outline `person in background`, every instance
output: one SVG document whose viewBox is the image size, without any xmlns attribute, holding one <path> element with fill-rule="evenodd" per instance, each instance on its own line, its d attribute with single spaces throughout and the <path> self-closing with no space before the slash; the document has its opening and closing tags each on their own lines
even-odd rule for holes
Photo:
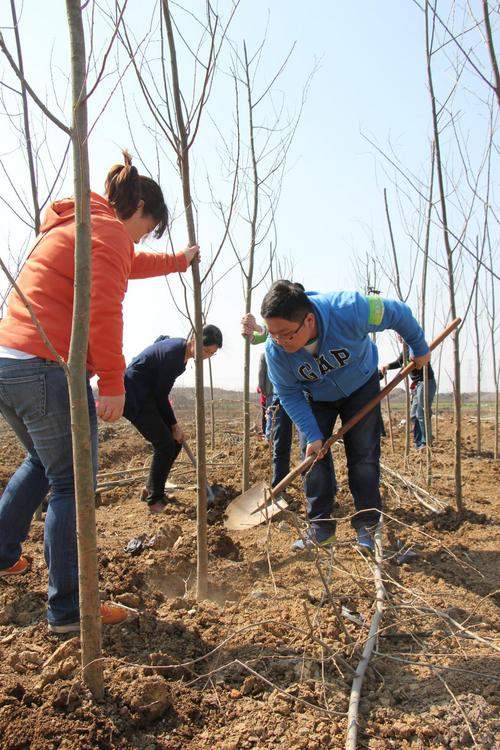
<svg viewBox="0 0 500 750">
<path fill-rule="evenodd" d="M 0 411 L 27 451 L 25 460 L 8 482 L 0 499 L 0 578 L 22 575 L 30 569 L 29 561 L 22 553 L 22 543 L 27 537 L 34 513 L 51 489 L 45 520 L 44 553 L 49 572 L 47 617 L 50 630 L 58 634 L 80 630 L 75 498 L 70 409 L 66 375 L 53 352 L 44 342 L 20 295 L 14 289 L 9 296 L 6 316 L 0 322 Z M 125 401 L 122 302 L 130 279 L 139 279 L 186 271 L 200 250 L 196 245 L 174 255 L 134 251 L 134 244 L 151 234 L 160 239 L 167 228 L 168 212 L 160 186 L 150 178 L 139 174 L 127 152 L 123 152 L 124 163 L 113 166 L 106 177 L 105 197 L 91 192 L 91 252 L 92 266 L 89 337 L 87 355 L 87 393 L 95 485 L 98 441 L 97 416 L 108 422 L 121 418 Z M 55 351 L 67 362 L 70 343 L 73 309 L 74 277 L 75 202 L 70 198 L 57 201 L 49 207 L 36 242 L 17 279 L 18 287 L 28 300 Z M 103 604 L 100 611 L 103 624 L 121 624 L 130 614 L 128 610 L 115 604 Z M 97 411 L 89 381 L 93 374 L 98 375 L 99 399 Z"/>
<path fill-rule="evenodd" d="M 184 428 L 178 423 L 169 400 L 169 396 L 176 379 L 185 371 L 188 360 L 195 357 L 195 339 L 173 338 L 161 336 L 131 361 L 125 372 L 125 388 L 126 394 L 124 415 L 153 446 L 153 454 L 147 486 L 143 492 L 143 497 L 152 513 L 160 513 L 164 511 L 169 499 L 165 494 L 165 487 L 171 468 L 179 453 L 186 438 Z M 212 357 L 223 346 L 222 332 L 215 325 L 206 325 L 203 329 L 203 360 Z"/>
<path fill-rule="evenodd" d="M 259 381 L 260 387 L 266 388 L 266 417 L 265 434 L 267 441 L 272 445 L 273 467 L 271 486 L 275 486 L 290 472 L 290 461 L 292 438 L 292 423 L 288 415 L 274 394 L 272 384 L 269 380 L 265 353 L 262 353 L 259 368 Z"/>
<path fill-rule="evenodd" d="M 423 369 L 413 369 L 410 373 L 411 408 L 410 417 L 412 422 L 414 447 L 418 450 L 425 448 L 427 444 L 426 436 L 424 394 L 424 370 Z M 434 372 L 430 363 L 427 365 L 428 371 L 428 422 L 431 430 L 432 404 L 435 396 L 437 387 Z M 382 377 L 386 374 L 388 370 L 399 369 L 403 368 L 403 353 L 401 353 L 397 359 L 387 364 L 383 365 L 380 369 Z M 432 431 L 429 440 L 429 445 L 432 445 Z"/>
<path fill-rule="evenodd" d="M 290 462 L 292 438 L 292 422 L 280 403 L 279 399 L 273 391 L 273 388 L 268 376 L 266 356 L 263 352 L 259 364 L 259 387 L 262 393 L 265 388 L 266 402 L 266 416 L 264 432 L 267 439 L 272 444 L 273 460 L 273 466 L 271 486 L 275 486 L 290 472 Z M 241 323 L 243 337 L 250 337 L 250 344 L 263 344 L 267 339 L 267 328 L 256 323 L 255 317 L 250 313 L 243 316 Z"/>
<path fill-rule="evenodd" d="M 356 292 L 307 293 L 292 281 L 280 280 L 273 284 L 263 299 L 261 313 L 268 330 L 266 349 L 269 376 L 276 394 L 287 412 L 300 431 L 303 456 L 317 456 L 322 451 L 324 441 L 332 434 L 338 415 L 344 424 L 379 393 L 378 351 L 369 334 L 391 328 L 400 333 L 411 348 L 411 357 L 420 368 L 430 360 L 429 349 L 422 330 L 405 304 L 375 296 L 364 296 Z M 379 404 L 344 435 L 349 485 L 354 501 L 356 513 L 351 517 L 359 545 L 369 551 L 374 549 L 372 529 L 379 522 L 381 506 L 380 487 L 380 408 Z M 308 470 L 305 480 L 309 526 L 305 540 L 299 539 L 291 547 L 297 552 L 317 545 L 327 547 L 335 542 L 335 521 L 331 516 L 336 483 L 330 450 Z"/>
<path fill-rule="evenodd" d="M 257 391 L 259 394 L 259 402 L 261 407 L 262 415 L 261 427 L 263 436 L 266 441 L 270 439 L 267 433 L 267 409 L 272 401 L 272 385 L 269 380 L 267 372 L 267 364 L 265 358 L 265 353 L 262 353 L 259 360 L 258 381 Z"/>
</svg>

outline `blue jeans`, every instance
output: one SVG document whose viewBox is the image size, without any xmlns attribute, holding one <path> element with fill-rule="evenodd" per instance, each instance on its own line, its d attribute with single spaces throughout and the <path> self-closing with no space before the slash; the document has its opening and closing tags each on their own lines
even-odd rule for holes
<svg viewBox="0 0 500 750">
<path fill-rule="evenodd" d="M 63 369 L 56 363 L 39 358 L 20 360 L 0 358 L 0 411 L 28 452 L 26 458 L 8 483 L 0 499 L 0 569 L 5 569 L 16 563 L 21 553 L 21 544 L 27 537 L 34 512 L 42 502 L 50 487 L 51 493 L 45 520 L 44 541 L 44 553 L 49 572 L 48 603 L 48 621 L 53 624 L 65 624 L 79 621 L 77 545 L 76 540 L 76 517 L 69 396 L 66 378 Z M 88 381 L 87 386 L 91 431 L 94 483 L 97 470 L 97 420 L 94 399 Z"/>
<path fill-rule="evenodd" d="M 366 525 L 374 525 L 379 521 L 381 505 L 380 488 L 380 437 L 381 423 L 380 404 L 344 435 L 344 444 L 347 462 L 349 488 L 353 496 L 356 513 L 351 522 L 355 528 Z M 335 531 L 335 522 L 331 520 L 332 507 L 337 488 L 331 451 L 323 459 L 317 462 L 304 479 L 304 484 L 307 501 L 307 517 L 313 527 Z M 319 402 L 311 401 L 310 405 L 324 438 L 327 439 L 333 432 L 336 420 L 339 415 L 343 424 L 347 421 L 380 391 L 378 372 L 376 373 L 366 383 L 349 396 L 332 402 Z M 307 444 L 305 436 L 301 433 L 301 451 L 304 458 Z"/>
<path fill-rule="evenodd" d="M 412 394 L 411 411 L 411 418 L 413 425 L 413 431 L 414 443 L 417 448 L 427 444 L 426 438 L 425 427 L 424 392 L 424 381 L 418 381 Z M 428 443 L 432 444 L 431 410 L 433 401 L 436 391 L 436 382 L 434 378 L 428 379 L 428 396 L 429 418 L 429 424 L 431 431 Z"/>
<path fill-rule="evenodd" d="M 273 466 L 272 487 L 278 484 L 290 471 L 290 460 L 292 437 L 292 421 L 276 396 L 270 395 L 266 401 L 267 410 L 266 433 L 267 440 L 272 440 L 273 452 Z"/>
</svg>

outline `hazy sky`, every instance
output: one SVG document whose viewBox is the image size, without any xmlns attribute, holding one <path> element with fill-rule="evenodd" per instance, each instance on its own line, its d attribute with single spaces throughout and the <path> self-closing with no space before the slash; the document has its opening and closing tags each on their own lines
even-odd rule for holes
<svg viewBox="0 0 500 750">
<path fill-rule="evenodd" d="M 306 3 L 293 0 L 242 0 L 228 34 L 235 45 L 246 39 L 249 50 L 255 50 L 268 29 L 254 90 L 261 91 L 272 78 L 294 41 L 295 47 L 287 67 L 277 83 L 273 104 L 262 103 L 259 122 L 268 123 L 281 105 L 291 118 L 297 113 L 305 83 L 311 71 L 315 70 L 288 158 L 276 220 L 279 256 L 289 258 L 294 278 L 314 290 L 363 289 L 365 282 L 355 259 L 375 252 L 387 270 L 391 265 L 382 189 L 388 189 L 405 291 L 411 283 L 409 302 L 416 311 L 421 265 L 415 266 L 416 250 L 407 234 L 415 229 L 415 214 L 402 191 L 399 202 L 384 161 L 362 134 L 396 156 L 405 167 L 426 182 L 429 169 L 430 115 L 425 73 L 423 13 L 412 0 L 364 0 L 360 3 L 318 0 Z M 92 133 L 90 145 L 92 188 L 101 193 L 107 168 L 120 158 L 120 147 L 127 147 L 156 177 L 160 165 L 162 186 L 175 219 L 172 238 L 179 249 L 186 243 L 178 178 L 167 158 L 168 148 L 161 138 L 154 138 L 154 126 L 130 68 Z M 228 161 L 220 157 L 222 142 L 217 131 L 230 143 L 234 132 L 234 114 L 228 53 L 222 60 L 192 157 L 195 196 L 199 213 L 199 240 L 205 262 L 220 241 L 221 229 L 207 186 L 208 173 L 217 200 L 225 202 L 229 194 Z M 51 13 L 34 0 L 25 0 L 20 22 L 27 80 L 53 108 L 56 95 L 67 118 L 69 97 L 66 17 L 63 0 L 50 0 Z M 127 361 L 161 333 L 184 336 L 188 326 L 174 305 L 164 279 L 130 282 L 124 308 L 125 324 L 124 348 Z M 208 320 L 223 328 L 225 346 L 212 362 L 216 385 L 238 389 L 242 379 L 242 344 L 238 325 L 244 307 L 240 273 L 236 266 L 215 287 Z M 476 76 L 466 73 L 454 107 L 460 111 L 459 126 L 468 140 L 472 164 L 479 164 L 487 133 L 486 89 Z M 26 164 L 16 148 L 19 138 L 4 114 L 0 120 L 2 161 L 17 189 L 28 192 Z M 0 210 L 1 256 L 16 252 L 28 234 L 28 228 L 2 203 Z M 51 145 L 53 165 L 45 150 L 39 116 L 33 109 L 34 128 L 47 181 L 54 177 L 66 141 L 49 125 L 46 142 Z M 432 270 L 429 286 L 429 333 L 440 328 L 447 311 L 447 290 L 440 270 Z M 127 22 L 138 41 L 147 33 L 153 3 L 129 0 Z M 454 81 L 453 61 L 456 50 L 449 45 L 435 58 L 437 92 L 447 92 Z M 114 53 L 107 66 L 108 76 L 91 103 L 91 120 L 96 117 L 116 81 Z M 473 388 L 474 352 L 468 331 L 463 338 L 463 389 Z M 244 255 L 249 233 L 240 213 L 232 234 L 236 247 Z M 459 309 L 466 306 L 472 270 L 468 262 L 459 282 Z M 96 10 L 95 50 L 102 50 L 110 31 Z M 177 9 L 176 20 L 185 37 L 195 41 L 195 26 L 189 16 Z M 14 51 L 8 3 L 1 4 L 0 21 L 7 42 Z M 229 245 L 223 252 L 215 271 L 216 279 L 235 264 L 234 255 Z M 190 78 L 190 56 L 179 40 L 179 62 L 184 82 Z M 379 338 L 382 361 L 393 355 L 393 337 L 389 332 Z M 2 175 L 0 195 L 16 207 L 14 191 Z M 150 60 L 153 72 L 159 46 L 141 47 L 142 60 Z M 394 297 L 394 289 L 380 269 L 378 284 L 383 294 Z M 484 349 L 485 386 L 492 388 L 489 348 Z M 432 240 L 432 254 L 442 262 L 441 237 L 437 229 Z M 71 169 L 58 189 L 59 196 L 72 193 Z M 171 288 L 179 306 L 183 306 L 182 287 L 174 277 Z M 445 156 L 454 152 L 450 128 L 443 135 Z M 257 314 L 267 281 L 255 291 L 253 309 Z M 448 389 L 449 354 L 445 353 L 442 389 Z M 195 371 L 191 365 L 179 384 L 192 385 Z M 417 196 L 400 177 L 400 187 L 417 205 Z M 263 270 L 268 246 L 264 242 L 257 268 Z M 11 94 L 3 91 L 10 113 L 16 112 Z M 457 181 L 464 178 L 459 165 L 449 169 Z M 5 82 L 14 83 L 2 60 Z M 219 2 L 222 16 L 227 15 L 228 2 Z M 205 4 L 191 2 L 188 7 L 195 12 Z M 449 21 L 462 29 L 461 16 Z M 247 132 L 243 133 L 242 150 L 248 147 Z M 450 2 L 440 3 L 445 18 Z M 470 6 L 480 17 L 480 2 Z M 165 245 L 150 241 L 151 248 L 160 249 Z M 258 357 L 253 358 L 254 381 Z M 121 49 L 120 65 L 127 61 Z"/>
</svg>

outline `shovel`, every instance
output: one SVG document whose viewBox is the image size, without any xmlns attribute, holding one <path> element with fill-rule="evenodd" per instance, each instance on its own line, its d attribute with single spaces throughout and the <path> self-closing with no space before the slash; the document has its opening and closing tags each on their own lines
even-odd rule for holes
<svg viewBox="0 0 500 750">
<path fill-rule="evenodd" d="M 227 507 L 226 512 L 225 527 L 229 530 L 242 530 L 264 523 L 282 510 L 287 509 L 287 502 L 278 496 L 295 478 L 306 472 L 319 460 L 324 457 L 331 446 L 343 437 L 346 432 L 357 423 L 387 396 L 414 368 L 414 362 L 410 362 L 372 399 L 358 412 L 327 439 L 318 454 L 309 456 L 291 470 L 272 490 L 267 487 L 265 482 L 260 482 L 233 500 Z M 430 352 L 438 347 L 449 334 L 459 326 L 461 318 L 456 318 L 438 335 L 430 345 Z"/>
<path fill-rule="evenodd" d="M 207 483 L 206 489 L 207 493 L 207 506 L 209 507 L 214 505 L 215 501 L 215 495 L 213 487 Z M 185 440 L 183 443 L 183 447 L 191 462 L 196 470 L 197 466 L 196 460 L 187 442 Z"/>
</svg>

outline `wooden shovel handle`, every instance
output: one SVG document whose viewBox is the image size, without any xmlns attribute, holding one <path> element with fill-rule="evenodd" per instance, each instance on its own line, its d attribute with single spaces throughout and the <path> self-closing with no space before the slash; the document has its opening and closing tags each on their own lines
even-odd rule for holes
<svg viewBox="0 0 500 750">
<path fill-rule="evenodd" d="M 347 431 L 356 424 L 391 392 L 415 367 L 415 363 L 411 361 L 373 398 L 349 420 L 345 423 L 326 440 L 321 450 L 317 455 L 309 456 L 289 472 L 272 490 L 271 495 L 274 496 L 287 487 L 295 478 L 309 469 L 315 461 L 319 460 L 335 442 L 342 438 Z M 437 348 L 451 332 L 455 330 L 461 322 L 461 318 L 456 318 L 432 341 L 429 347 L 431 352 Z"/>
<path fill-rule="evenodd" d="M 191 462 L 194 467 L 195 469 L 196 467 L 196 460 L 187 442 L 188 441 L 184 441 L 182 445 Z"/>
</svg>

